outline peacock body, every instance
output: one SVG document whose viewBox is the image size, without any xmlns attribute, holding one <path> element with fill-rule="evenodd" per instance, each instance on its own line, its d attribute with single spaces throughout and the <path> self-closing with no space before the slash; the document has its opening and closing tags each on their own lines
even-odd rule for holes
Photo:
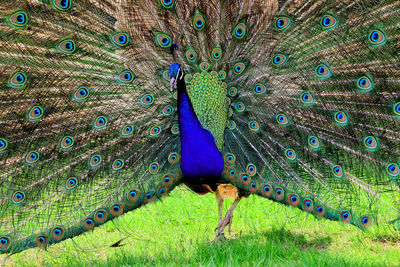
<svg viewBox="0 0 400 267">
<path fill-rule="evenodd" d="M 165 196 L 182 182 L 197 193 L 218 192 L 219 185 L 230 184 L 238 188 L 237 200 L 251 193 L 300 209 L 315 216 L 352 224 L 362 229 L 385 224 L 399 230 L 400 177 L 399 173 L 400 145 L 399 40 L 400 2 L 392 0 L 320 1 L 261 0 L 239 1 L 156 0 L 2 0 L 0 9 L 0 253 L 16 253 L 35 246 L 42 247 L 76 236 L 136 208 Z"/>
</svg>

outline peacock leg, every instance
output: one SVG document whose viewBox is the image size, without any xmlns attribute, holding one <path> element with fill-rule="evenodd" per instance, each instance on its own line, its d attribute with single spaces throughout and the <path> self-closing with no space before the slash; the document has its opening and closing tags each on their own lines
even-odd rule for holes
<svg viewBox="0 0 400 267">
<path fill-rule="evenodd" d="M 229 233 L 230 231 L 230 225 L 232 224 L 233 212 L 236 207 L 241 199 L 243 197 L 241 196 L 237 196 L 229 209 L 226 213 L 224 219 L 219 224 L 217 228 L 217 232 L 216 237 L 214 241 L 218 241 L 222 239 L 226 239 L 224 237 L 224 230 L 229 224 Z"/>
<path fill-rule="evenodd" d="M 216 194 L 216 198 L 218 203 L 218 225 L 221 224 L 222 219 L 223 205 L 224 199 L 224 195 L 223 197 L 218 189 L 215 193 Z M 215 230 L 217 230 L 218 226 L 217 226 Z"/>
</svg>

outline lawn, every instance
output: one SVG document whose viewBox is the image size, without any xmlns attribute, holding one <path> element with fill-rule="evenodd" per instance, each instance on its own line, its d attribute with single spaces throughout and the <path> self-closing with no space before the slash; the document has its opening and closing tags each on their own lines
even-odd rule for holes
<svg viewBox="0 0 400 267">
<path fill-rule="evenodd" d="M 214 195 L 199 196 L 184 187 L 178 187 L 168 197 L 122 216 L 97 228 L 93 231 L 49 247 L 45 250 L 41 249 L 31 249 L 9 257 L 4 261 L 4 255 L 0 255 L 0 260 L 8 266 L 120 266 L 149 265 L 172 266 L 176 265 L 199 266 L 347 266 L 400 266 L 400 233 L 394 233 L 388 229 L 374 228 L 364 232 L 353 226 L 316 218 L 291 207 L 287 207 L 253 195 L 241 201 L 234 214 L 232 232 L 227 241 L 215 243 L 210 241 L 215 237 L 214 229 L 217 224 L 217 206 Z M 233 201 L 229 200 L 224 202 L 226 210 Z M 122 239 L 119 247 L 109 247 Z"/>
</svg>

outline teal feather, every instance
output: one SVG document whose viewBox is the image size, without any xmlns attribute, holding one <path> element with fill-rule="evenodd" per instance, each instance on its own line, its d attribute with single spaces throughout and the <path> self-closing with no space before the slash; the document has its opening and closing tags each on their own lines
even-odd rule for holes
<svg viewBox="0 0 400 267">
<path fill-rule="evenodd" d="M 387 224 L 399 231 L 400 171 L 400 153 L 399 36 L 400 2 L 393 0 L 369 1 L 290 1 L 266 0 L 238 1 L 178 1 L 46 0 L 40 1 L 4 0 L 0 7 L 0 253 L 16 253 L 32 247 L 44 247 L 78 235 L 125 213 L 165 196 L 178 185 L 185 182 L 181 169 L 181 149 L 176 92 L 170 92 L 170 77 L 167 70 L 172 63 L 178 62 L 186 73 L 185 80 L 195 113 L 202 125 L 211 133 L 224 160 L 224 170 L 214 185 L 229 183 L 239 188 L 241 196 L 253 193 L 274 201 L 300 209 L 317 217 L 354 224 L 362 229 Z"/>
</svg>

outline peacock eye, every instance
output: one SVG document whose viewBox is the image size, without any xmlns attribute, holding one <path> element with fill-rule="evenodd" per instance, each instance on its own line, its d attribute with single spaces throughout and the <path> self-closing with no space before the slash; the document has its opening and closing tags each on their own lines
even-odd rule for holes
<svg viewBox="0 0 400 267">
<path fill-rule="evenodd" d="M 56 10 L 60 12 L 64 12 L 68 10 L 72 7 L 72 1 L 70 0 L 50 0 L 51 6 Z"/>
<path fill-rule="evenodd" d="M 247 30 L 247 27 L 245 23 L 243 22 L 241 22 L 237 24 L 234 28 L 233 34 L 236 39 L 243 39 L 246 34 Z"/>
<path fill-rule="evenodd" d="M 197 11 L 193 18 L 193 26 L 195 30 L 200 31 L 204 30 L 205 26 L 205 17 L 198 11 Z"/>
<path fill-rule="evenodd" d="M 332 15 L 326 15 L 322 17 L 320 23 L 323 29 L 326 30 L 330 30 L 336 27 L 339 23 L 337 19 Z"/>
<path fill-rule="evenodd" d="M 130 40 L 127 34 L 123 32 L 115 32 L 110 38 L 112 42 L 113 43 L 117 46 L 119 47 L 123 47 L 127 45 L 129 45 L 128 44 Z"/>
<path fill-rule="evenodd" d="M 292 21 L 292 19 L 286 16 L 281 16 L 277 18 L 275 22 L 275 28 L 280 31 L 284 31 L 285 30 L 291 25 Z"/>
<path fill-rule="evenodd" d="M 163 7 L 168 8 L 169 8 L 169 9 L 173 7 L 174 3 L 174 1 L 172 0 L 162 0 L 162 2 L 161 2 Z"/>
<path fill-rule="evenodd" d="M 327 65 L 323 64 L 321 64 L 316 67 L 315 71 L 317 78 L 323 80 L 321 79 L 326 79 L 332 76 L 332 74 L 330 70 Z"/>
<path fill-rule="evenodd" d="M 27 74 L 26 74 L 22 72 L 16 72 L 11 75 L 8 81 L 8 85 L 13 88 L 24 88 L 27 83 Z"/>
<path fill-rule="evenodd" d="M 374 46 L 379 46 L 385 44 L 387 40 L 386 36 L 383 31 L 379 30 L 374 30 L 370 32 L 368 38 L 369 38 L 369 42 Z"/>
<path fill-rule="evenodd" d="M 8 16 L 8 24 L 12 26 L 17 28 L 21 28 L 27 25 L 29 19 L 28 14 L 24 11 L 20 10 L 13 13 Z"/>
</svg>

